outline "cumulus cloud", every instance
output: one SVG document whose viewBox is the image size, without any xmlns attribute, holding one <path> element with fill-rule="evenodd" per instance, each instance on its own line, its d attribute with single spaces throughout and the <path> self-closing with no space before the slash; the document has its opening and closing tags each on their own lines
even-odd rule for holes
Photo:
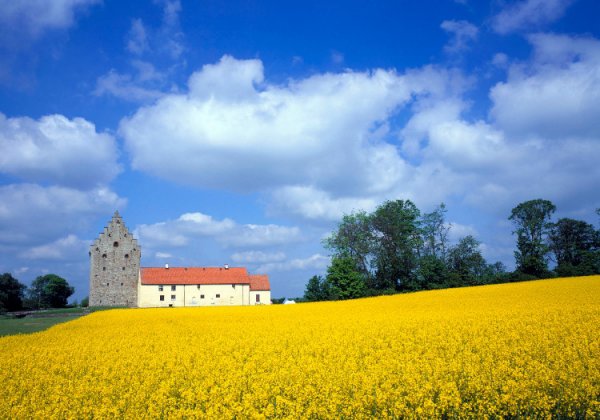
<svg viewBox="0 0 600 420">
<path fill-rule="evenodd" d="M 141 108 L 131 117 L 121 121 L 119 132 L 124 137 L 134 168 L 181 183 L 191 183 L 197 186 L 247 191 L 253 191 L 296 184 L 312 184 L 323 189 L 332 186 L 349 191 L 387 190 L 398 181 L 403 164 L 395 148 L 377 138 L 377 131 L 398 107 L 410 100 L 413 92 L 423 86 L 408 87 L 404 79 L 392 71 L 379 70 L 363 73 L 349 72 L 337 74 L 323 74 L 279 86 L 265 82 L 262 63 L 258 60 L 238 60 L 225 55 L 217 64 L 207 65 L 190 77 L 188 94 L 168 95 L 158 100 L 155 105 Z"/>
<path fill-rule="evenodd" d="M 65 29 L 71 26 L 75 19 L 75 15 L 93 5 L 101 3 L 101 0 L 55 0 L 51 1 L 41 0 L 24 0 L 20 1 L 5 1 L 0 8 L 0 23 L 4 27 L 3 35 L 10 37 L 16 33 L 25 35 L 32 38 L 36 38 L 42 35 L 46 31 L 54 29 Z"/>
<path fill-rule="evenodd" d="M 32 260 L 57 260 L 61 261 L 70 260 L 79 260 L 85 253 L 91 241 L 87 240 L 82 240 L 72 233 L 66 236 L 50 243 L 33 247 L 20 253 L 21 258 Z"/>
<path fill-rule="evenodd" d="M 494 17 L 492 24 L 495 31 L 501 34 L 505 34 L 521 30 L 528 29 L 550 23 L 562 17 L 565 11 L 573 2 L 573 0 L 519 0 L 511 4 Z"/>
<path fill-rule="evenodd" d="M 307 219 L 320 220 L 328 220 L 333 221 L 340 220 L 343 215 L 359 210 L 372 211 L 378 203 L 374 197 L 357 198 L 355 197 L 332 197 L 328 192 L 308 186 L 291 186 L 278 189 L 271 194 L 271 198 L 270 211 L 276 213 L 300 216 Z"/>
<path fill-rule="evenodd" d="M 262 265 L 257 268 L 257 272 L 264 273 L 282 272 L 296 270 L 305 270 L 322 271 L 327 267 L 330 261 L 330 257 L 324 256 L 320 254 L 313 254 L 311 257 L 292 259 L 288 261 L 267 263 Z"/>
<path fill-rule="evenodd" d="M 116 208 L 125 207 L 126 201 L 110 190 L 104 187 L 84 191 L 58 186 L 45 187 L 33 184 L 12 184 L 0 186 L 0 244 L 13 245 L 25 245 L 36 246 L 63 236 L 67 232 L 77 231 L 89 226 L 92 220 L 101 215 L 109 214 Z"/>
<path fill-rule="evenodd" d="M 67 186 L 88 188 L 111 181 L 121 171 L 117 161 L 117 149 L 115 139 L 109 134 L 97 132 L 93 124 L 81 118 L 69 119 L 61 115 L 49 115 L 36 120 L 27 117 L 9 118 L 0 113 L 0 148 L 4 151 L 0 155 L 0 172 L 31 182 L 49 182 Z"/>
<path fill-rule="evenodd" d="M 576 38 L 563 35 L 538 34 L 528 37 L 535 51 L 531 62 L 515 64 L 511 67 L 508 80 L 493 87 L 490 93 L 493 104 L 490 115 L 497 125 L 512 135 L 527 136 L 535 136 L 554 139 L 574 136 L 582 138 L 598 137 L 600 133 L 600 41 L 592 38 Z"/>
<path fill-rule="evenodd" d="M 156 72 L 150 64 L 146 66 L 138 69 L 137 73 L 120 73 L 113 69 L 98 78 L 96 83 L 96 87 L 93 94 L 97 96 L 103 96 L 108 95 L 132 102 L 146 102 L 154 100 L 164 95 L 161 90 L 162 84 L 162 76 Z"/>
<path fill-rule="evenodd" d="M 446 20 L 441 23 L 441 28 L 452 35 L 452 37 L 449 42 L 444 48 L 445 51 L 452 54 L 461 52 L 469 48 L 469 44 L 477 38 L 479 30 L 475 25 L 463 20 L 459 21 L 453 20 Z"/>
<path fill-rule="evenodd" d="M 165 247 L 176 247 L 189 246 L 193 241 L 205 238 L 209 238 L 224 247 L 248 247 L 280 245 L 295 242 L 301 239 L 300 230 L 296 227 L 289 227 L 270 224 L 266 225 L 246 224 L 239 224 L 230 219 L 216 220 L 211 216 L 197 212 L 182 214 L 178 219 L 147 225 L 140 225 L 134 231 L 143 243 L 149 244 L 150 248 Z"/>
<path fill-rule="evenodd" d="M 231 255 L 231 260 L 236 263 L 246 264 L 278 262 L 286 259 L 285 253 L 281 252 L 275 252 L 251 251 L 247 251 L 243 252 L 238 252 Z"/>
</svg>

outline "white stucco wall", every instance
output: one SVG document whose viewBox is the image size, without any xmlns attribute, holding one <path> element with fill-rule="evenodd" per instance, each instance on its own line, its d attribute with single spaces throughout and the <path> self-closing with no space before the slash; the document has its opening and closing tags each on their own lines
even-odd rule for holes
<svg viewBox="0 0 600 420">
<path fill-rule="evenodd" d="M 248 284 L 224 285 L 175 285 L 175 290 L 172 290 L 172 285 L 163 285 L 161 291 L 158 285 L 143 285 L 139 284 L 138 299 L 138 307 L 167 307 L 171 306 L 175 307 L 188 306 L 238 306 L 250 304 L 250 292 Z M 268 297 L 261 296 L 261 302 Z M 164 300 L 160 300 L 160 295 L 164 296 Z M 175 296 L 174 300 L 171 296 Z M 266 292 L 259 292 L 263 294 Z"/>
</svg>

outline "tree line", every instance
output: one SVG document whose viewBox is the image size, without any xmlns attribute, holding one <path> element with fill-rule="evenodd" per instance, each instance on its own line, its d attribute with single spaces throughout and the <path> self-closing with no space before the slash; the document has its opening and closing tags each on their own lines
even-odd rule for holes
<svg viewBox="0 0 600 420">
<path fill-rule="evenodd" d="M 29 309 L 61 308 L 66 306 L 68 298 L 73 294 L 75 290 L 65 279 L 54 274 L 49 274 L 42 276 L 38 276 L 32 283 L 30 288 L 21 283 L 9 273 L 0 274 L 0 313 Z"/>
<path fill-rule="evenodd" d="M 359 211 L 344 216 L 334 231 L 322 244 L 331 252 L 331 260 L 326 276 L 313 276 L 307 283 L 304 295 L 305 301 L 337 300 L 413 291 L 538 279 L 559 276 L 580 276 L 600 273 L 600 232 L 587 222 L 568 218 L 551 221 L 557 206 L 548 200 L 536 199 L 521 203 L 513 208 L 508 218 L 513 224 L 516 239 L 515 262 L 516 269 L 510 273 L 501 262 L 487 263 L 481 252 L 481 243 L 471 235 L 460 238 L 456 244 L 451 244 L 449 240 L 451 225 L 446 222 L 446 206 L 442 203 L 431 213 L 422 213 L 411 200 L 386 201 L 370 213 Z M 553 269 L 548 268 L 551 262 L 555 263 Z M 600 209 L 595 211 L 600 216 Z"/>
</svg>

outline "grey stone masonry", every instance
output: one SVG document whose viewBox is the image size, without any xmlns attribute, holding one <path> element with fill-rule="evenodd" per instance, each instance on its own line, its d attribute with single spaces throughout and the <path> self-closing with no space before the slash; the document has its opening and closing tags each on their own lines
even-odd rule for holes
<svg viewBox="0 0 600 420">
<path fill-rule="evenodd" d="M 128 230 L 117 210 L 108 225 L 90 247 L 90 285 L 89 306 L 124 306 L 131 307 L 138 305 L 137 286 L 140 267 L 141 248 Z"/>
</svg>

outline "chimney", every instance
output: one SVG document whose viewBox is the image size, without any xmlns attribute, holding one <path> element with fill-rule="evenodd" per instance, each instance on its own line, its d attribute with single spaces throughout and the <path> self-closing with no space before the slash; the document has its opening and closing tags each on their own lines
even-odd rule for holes
<svg viewBox="0 0 600 420">
<path fill-rule="evenodd" d="M 229 269 L 229 265 L 227 264 L 225 264 L 224 267 L 226 270 Z"/>
<path fill-rule="evenodd" d="M 169 264 L 167 264 L 169 263 L 165 264 L 165 269 L 168 269 L 169 268 Z"/>
</svg>

